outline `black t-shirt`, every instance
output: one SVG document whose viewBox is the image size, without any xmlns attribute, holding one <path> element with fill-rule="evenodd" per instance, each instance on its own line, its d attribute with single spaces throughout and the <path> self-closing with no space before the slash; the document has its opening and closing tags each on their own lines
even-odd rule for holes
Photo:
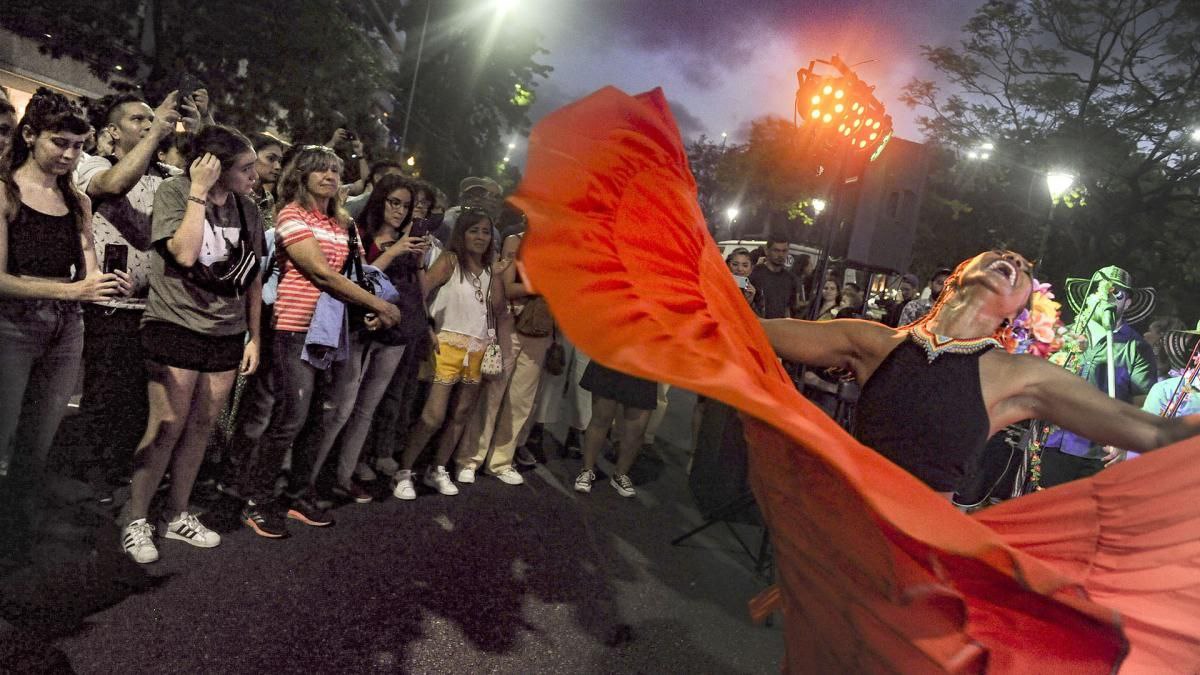
<svg viewBox="0 0 1200 675">
<path fill-rule="evenodd" d="M 762 298 L 764 309 L 763 317 L 769 319 L 786 318 L 792 315 L 790 311 L 798 292 L 799 284 L 796 276 L 786 269 L 781 269 L 777 272 L 772 271 L 764 264 L 755 266 L 750 275 L 750 282 Z"/>
</svg>

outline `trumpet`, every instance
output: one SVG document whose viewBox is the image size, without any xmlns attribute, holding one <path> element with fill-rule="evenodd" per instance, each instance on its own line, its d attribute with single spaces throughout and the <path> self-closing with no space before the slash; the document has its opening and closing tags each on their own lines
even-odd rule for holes
<svg viewBox="0 0 1200 675">
<path fill-rule="evenodd" d="M 1166 418 L 1176 417 L 1189 396 L 1195 391 L 1194 387 L 1196 378 L 1200 371 L 1200 339 L 1194 346 L 1186 366 L 1175 389 L 1160 415 Z"/>
</svg>

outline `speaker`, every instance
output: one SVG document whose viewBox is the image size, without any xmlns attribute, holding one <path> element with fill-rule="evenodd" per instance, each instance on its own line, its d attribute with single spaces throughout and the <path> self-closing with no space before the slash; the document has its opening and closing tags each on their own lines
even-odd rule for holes
<svg viewBox="0 0 1200 675">
<path fill-rule="evenodd" d="M 924 189 L 931 162 L 931 153 L 923 144 L 893 138 L 876 161 L 869 164 L 860 179 L 843 186 L 838 195 L 837 219 L 844 224 L 835 237 L 834 251 L 844 254 L 849 263 L 866 268 L 886 270 L 901 273 L 908 271 L 911 264 L 912 252 Z"/>
<path fill-rule="evenodd" d="M 698 439 L 689 477 L 689 487 L 698 506 L 706 514 L 720 510 L 746 495 L 749 490 L 748 481 L 747 446 L 739 413 L 734 408 L 712 399 L 705 401 Z M 722 513 L 721 520 L 758 525 L 762 521 L 756 505 L 735 513 Z"/>
</svg>

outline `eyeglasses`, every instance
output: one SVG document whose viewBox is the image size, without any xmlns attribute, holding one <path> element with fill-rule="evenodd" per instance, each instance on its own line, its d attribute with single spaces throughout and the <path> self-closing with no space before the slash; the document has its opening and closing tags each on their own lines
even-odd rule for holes
<svg viewBox="0 0 1200 675">
<path fill-rule="evenodd" d="M 478 276 L 472 276 L 471 282 L 474 288 L 476 298 L 480 303 L 484 303 L 484 294 L 482 288 L 481 274 Z"/>
<path fill-rule="evenodd" d="M 407 207 L 408 202 L 399 199 L 391 198 L 386 198 L 385 201 L 386 206 L 393 209 L 399 209 Z"/>
</svg>

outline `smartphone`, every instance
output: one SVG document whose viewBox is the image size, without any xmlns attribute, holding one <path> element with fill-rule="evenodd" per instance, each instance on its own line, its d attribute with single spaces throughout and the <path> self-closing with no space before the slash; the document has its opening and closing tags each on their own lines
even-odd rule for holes
<svg viewBox="0 0 1200 675">
<path fill-rule="evenodd" d="M 127 271 L 128 263 L 128 246 L 124 244 L 116 244 L 110 243 L 105 245 L 104 249 L 103 272 L 106 274 L 112 273 L 116 270 Z"/>
<path fill-rule="evenodd" d="M 422 238 L 431 233 L 431 229 L 436 229 L 436 225 L 433 225 L 430 218 L 424 218 L 420 219 L 414 219 L 408 236 Z"/>
<path fill-rule="evenodd" d="M 347 129 L 345 135 L 345 140 L 348 142 L 352 142 L 356 140 L 356 136 L 355 133 Z"/>
<path fill-rule="evenodd" d="M 737 275 L 733 275 L 739 289 L 745 290 L 749 282 L 749 278 L 745 276 Z"/>
<path fill-rule="evenodd" d="M 177 109 L 181 109 L 181 105 L 185 102 L 185 99 L 193 96 L 196 90 L 203 88 L 203 84 L 194 76 L 190 73 L 185 72 L 181 77 L 177 89 Z"/>
</svg>

